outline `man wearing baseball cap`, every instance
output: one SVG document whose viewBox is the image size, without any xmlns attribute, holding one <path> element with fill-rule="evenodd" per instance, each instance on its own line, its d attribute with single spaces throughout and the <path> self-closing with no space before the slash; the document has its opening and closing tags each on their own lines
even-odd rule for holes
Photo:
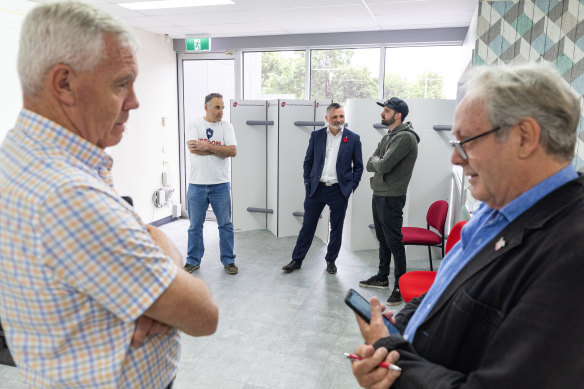
<svg viewBox="0 0 584 389">
<path fill-rule="evenodd" d="M 406 102 L 396 97 L 392 97 L 384 102 L 378 104 L 384 108 L 381 114 L 381 123 L 389 127 L 388 133 L 382 138 L 373 154 L 367 162 L 366 170 L 375 173 L 369 182 L 373 190 L 372 207 L 376 236 L 380 244 L 379 253 L 379 268 L 377 274 L 359 283 L 361 287 L 389 288 L 388 278 L 390 271 L 391 256 L 393 255 L 395 263 L 394 268 L 395 281 L 392 293 L 385 304 L 390 306 L 400 304 L 402 299 L 398 284 L 399 277 L 406 272 L 406 259 L 401 230 L 403 222 L 403 208 L 405 204 L 407 190 L 417 156 L 420 138 L 413 130 L 412 123 L 403 121 L 410 111 Z"/>
</svg>

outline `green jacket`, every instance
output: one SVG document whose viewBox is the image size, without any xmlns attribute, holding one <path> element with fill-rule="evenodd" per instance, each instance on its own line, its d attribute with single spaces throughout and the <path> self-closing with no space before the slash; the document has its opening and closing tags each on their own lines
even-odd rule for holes
<svg viewBox="0 0 584 389">
<path fill-rule="evenodd" d="M 370 184 L 373 191 L 373 195 L 389 197 L 402 196 L 406 195 L 407 189 L 417 157 L 418 151 L 419 136 L 413 130 L 413 126 L 409 121 L 400 125 L 391 131 L 382 138 L 373 154 L 369 159 L 366 166 L 367 171 L 374 172 L 374 176 L 370 180 Z"/>
</svg>

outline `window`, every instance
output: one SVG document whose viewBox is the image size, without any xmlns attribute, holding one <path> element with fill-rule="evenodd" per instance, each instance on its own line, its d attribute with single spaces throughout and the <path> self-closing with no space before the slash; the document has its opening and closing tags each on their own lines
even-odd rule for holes
<svg viewBox="0 0 584 389">
<path fill-rule="evenodd" d="M 331 99 L 336 102 L 343 104 L 350 98 L 377 98 L 378 94 L 380 51 L 378 47 L 370 49 L 351 49 L 311 50 L 311 99 Z"/>
<path fill-rule="evenodd" d="M 273 52 L 244 52 L 244 99 L 251 99 L 266 100 L 279 98 L 298 99 L 304 99 L 305 93 L 305 51 L 277 51 Z"/>
<path fill-rule="evenodd" d="M 465 61 L 466 54 L 462 46 L 435 46 L 433 47 L 414 47 L 386 48 L 384 91 L 384 99 L 395 96 L 401 98 L 456 99 L 457 83 L 469 61 Z"/>
</svg>

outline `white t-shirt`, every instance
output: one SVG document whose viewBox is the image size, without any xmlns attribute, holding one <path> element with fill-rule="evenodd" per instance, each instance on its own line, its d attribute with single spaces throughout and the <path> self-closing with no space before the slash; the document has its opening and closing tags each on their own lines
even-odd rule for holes
<svg viewBox="0 0 584 389">
<path fill-rule="evenodd" d="M 223 158 L 213 155 L 200 156 L 189 152 L 190 168 L 189 182 L 193 184 L 204 185 L 209 185 L 230 182 L 229 158 Z M 233 127 L 230 122 L 223 121 L 212 123 L 205 121 L 202 117 L 188 124 L 186 129 L 185 138 L 186 141 L 192 140 L 207 141 L 217 145 L 228 146 L 237 145 Z"/>
</svg>

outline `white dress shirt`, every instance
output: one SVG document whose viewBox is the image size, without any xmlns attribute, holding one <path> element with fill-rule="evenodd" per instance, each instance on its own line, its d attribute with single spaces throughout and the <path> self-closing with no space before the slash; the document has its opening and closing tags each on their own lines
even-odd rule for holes
<svg viewBox="0 0 584 389">
<path fill-rule="evenodd" d="M 337 173 L 336 168 L 336 163 L 341 142 L 343 130 L 339 131 L 336 136 L 331 133 L 330 128 L 327 128 L 326 152 L 325 156 L 325 160 L 323 170 L 320 181 L 331 184 L 338 183 Z"/>
</svg>

